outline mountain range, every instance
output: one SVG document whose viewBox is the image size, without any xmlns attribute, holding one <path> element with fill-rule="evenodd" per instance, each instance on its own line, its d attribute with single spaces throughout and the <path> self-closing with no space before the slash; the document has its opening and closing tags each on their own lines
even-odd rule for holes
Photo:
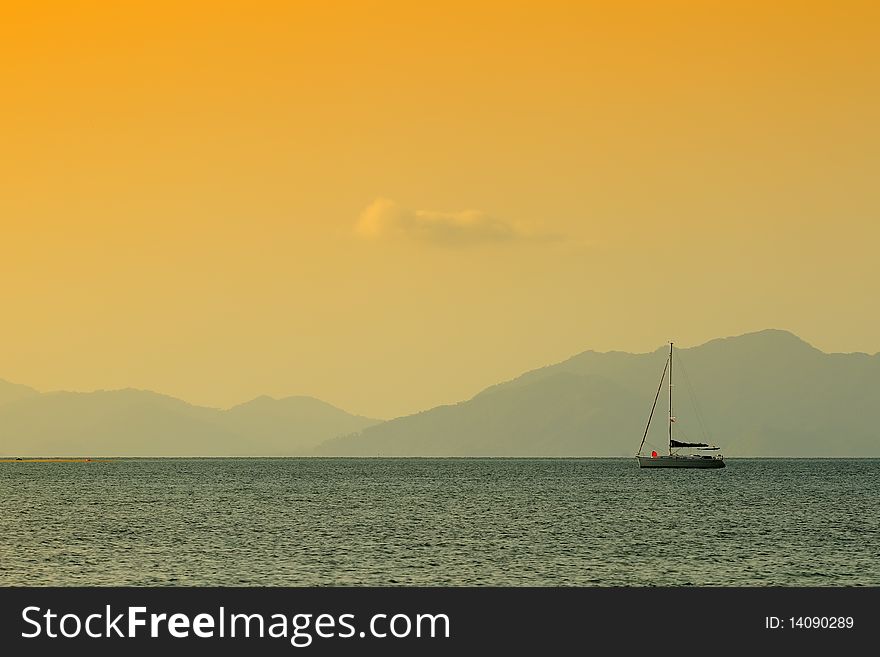
<svg viewBox="0 0 880 657">
<path fill-rule="evenodd" d="M 688 349 L 675 349 L 673 381 L 674 432 L 677 439 L 718 444 L 726 456 L 880 456 L 880 355 L 823 353 L 789 332 L 769 329 L 735 337 L 719 339 Z M 467 456 L 633 456 L 641 442 L 669 349 L 668 345 L 646 354 L 584 352 L 558 364 L 531 371 L 511 381 L 492 386 L 471 399 L 382 423 L 319 445 L 318 453 L 332 455 Z M 663 391 L 645 445 L 663 453 L 667 445 L 667 393 Z"/>
<path fill-rule="evenodd" d="M 641 440 L 668 353 L 668 345 L 646 354 L 589 351 L 488 388 L 470 399 L 383 422 L 350 414 L 312 397 L 260 398 L 226 410 L 195 406 L 177 399 L 145 390 L 40 393 L 28 387 L 0 381 L 0 455 L 187 456 L 633 456 Z M 716 339 L 696 347 L 675 350 L 673 397 L 676 439 L 715 442 L 727 456 L 880 456 L 880 354 L 825 354 L 789 332 L 769 329 L 735 337 Z M 667 393 L 663 390 L 646 439 L 648 449 L 664 450 L 667 442 Z"/>
<path fill-rule="evenodd" d="M 40 393 L 32 389 L 0 381 L 0 455 L 55 456 L 83 455 L 98 456 L 294 456 L 311 454 L 319 443 L 335 436 L 358 431 L 380 421 L 350 414 L 317 399 L 301 396 L 276 399 L 264 396 L 226 410 L 191 405 L 178 399 L 149 391 L 130 389 L 108 391 Z"/>
</svg>

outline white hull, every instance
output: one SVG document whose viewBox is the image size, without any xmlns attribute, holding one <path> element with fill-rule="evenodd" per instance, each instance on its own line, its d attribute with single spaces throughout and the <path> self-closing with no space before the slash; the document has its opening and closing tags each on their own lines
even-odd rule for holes
<svg viewBox="0 0 880 657">
<path fill-rule="evenodd" d="M 656 457 L 640 456 L 636 456 L 640 468 L 687 468 L 710 469 L 724 468 L 725 464 L 722 458 L 718 457 L 688 456 L 672 455 L 664 455 Z"/>
</svg>

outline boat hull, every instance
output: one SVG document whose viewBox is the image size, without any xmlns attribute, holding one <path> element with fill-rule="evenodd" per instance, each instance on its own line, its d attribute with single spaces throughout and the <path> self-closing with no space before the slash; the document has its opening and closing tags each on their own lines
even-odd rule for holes
<svg viewBox="0 0 880 657">
<path fill-rule="evenodd" d="M 682 468 L 705 469 L 716 469 L 726 467 L 723 459 L 711 457 L 711 458 L 669 455 L 665 455 L 656 457 L 638 456 L 637 458 L 640 468 Z"/>
</svg>

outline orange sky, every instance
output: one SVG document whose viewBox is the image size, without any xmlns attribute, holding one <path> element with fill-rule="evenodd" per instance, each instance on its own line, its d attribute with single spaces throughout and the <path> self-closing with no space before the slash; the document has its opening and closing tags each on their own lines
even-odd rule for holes
<svg viewBox="0 0 880 657">
<path fill-rule="evenodd" d="M 880 5 L 872 2 L 679 2 L 533 3 L 293 2 L 96 2 L 7 2 L 0 21 L 2 154 L 0 158 L 0 377 L 44 389 L 149 388 L 205 404 L 225 406 L 262 394 L 311 394 L 358 413 L 386 417 L 468 397 L 487 385 L 589 348 L 648 351 L 671 339 L 684 346 L 765 327 L 789 328 L 825 351 L 880 351 L 877 260 L 880 163 Z"/>
</svg>

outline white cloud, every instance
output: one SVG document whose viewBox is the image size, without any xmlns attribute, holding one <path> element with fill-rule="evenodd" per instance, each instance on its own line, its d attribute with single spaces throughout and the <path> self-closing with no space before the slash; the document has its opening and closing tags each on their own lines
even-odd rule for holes
<svg viewBox="0 0 880 657">
<path fill-rule="evenodd" d="M 429 210 L 409 210 L 388 199 L 378 198 L 361 213 L 355 227 L 356 233 L 365 238 L 401 237 L 428 243 L 453 246 L 457 245 L 498 243 L 527 240 L 545 240 L 553 236 L 539 235 L 522 227 L 477 210 L 465 210 L 454 212 L 445 212 Z"/>
</svg>

